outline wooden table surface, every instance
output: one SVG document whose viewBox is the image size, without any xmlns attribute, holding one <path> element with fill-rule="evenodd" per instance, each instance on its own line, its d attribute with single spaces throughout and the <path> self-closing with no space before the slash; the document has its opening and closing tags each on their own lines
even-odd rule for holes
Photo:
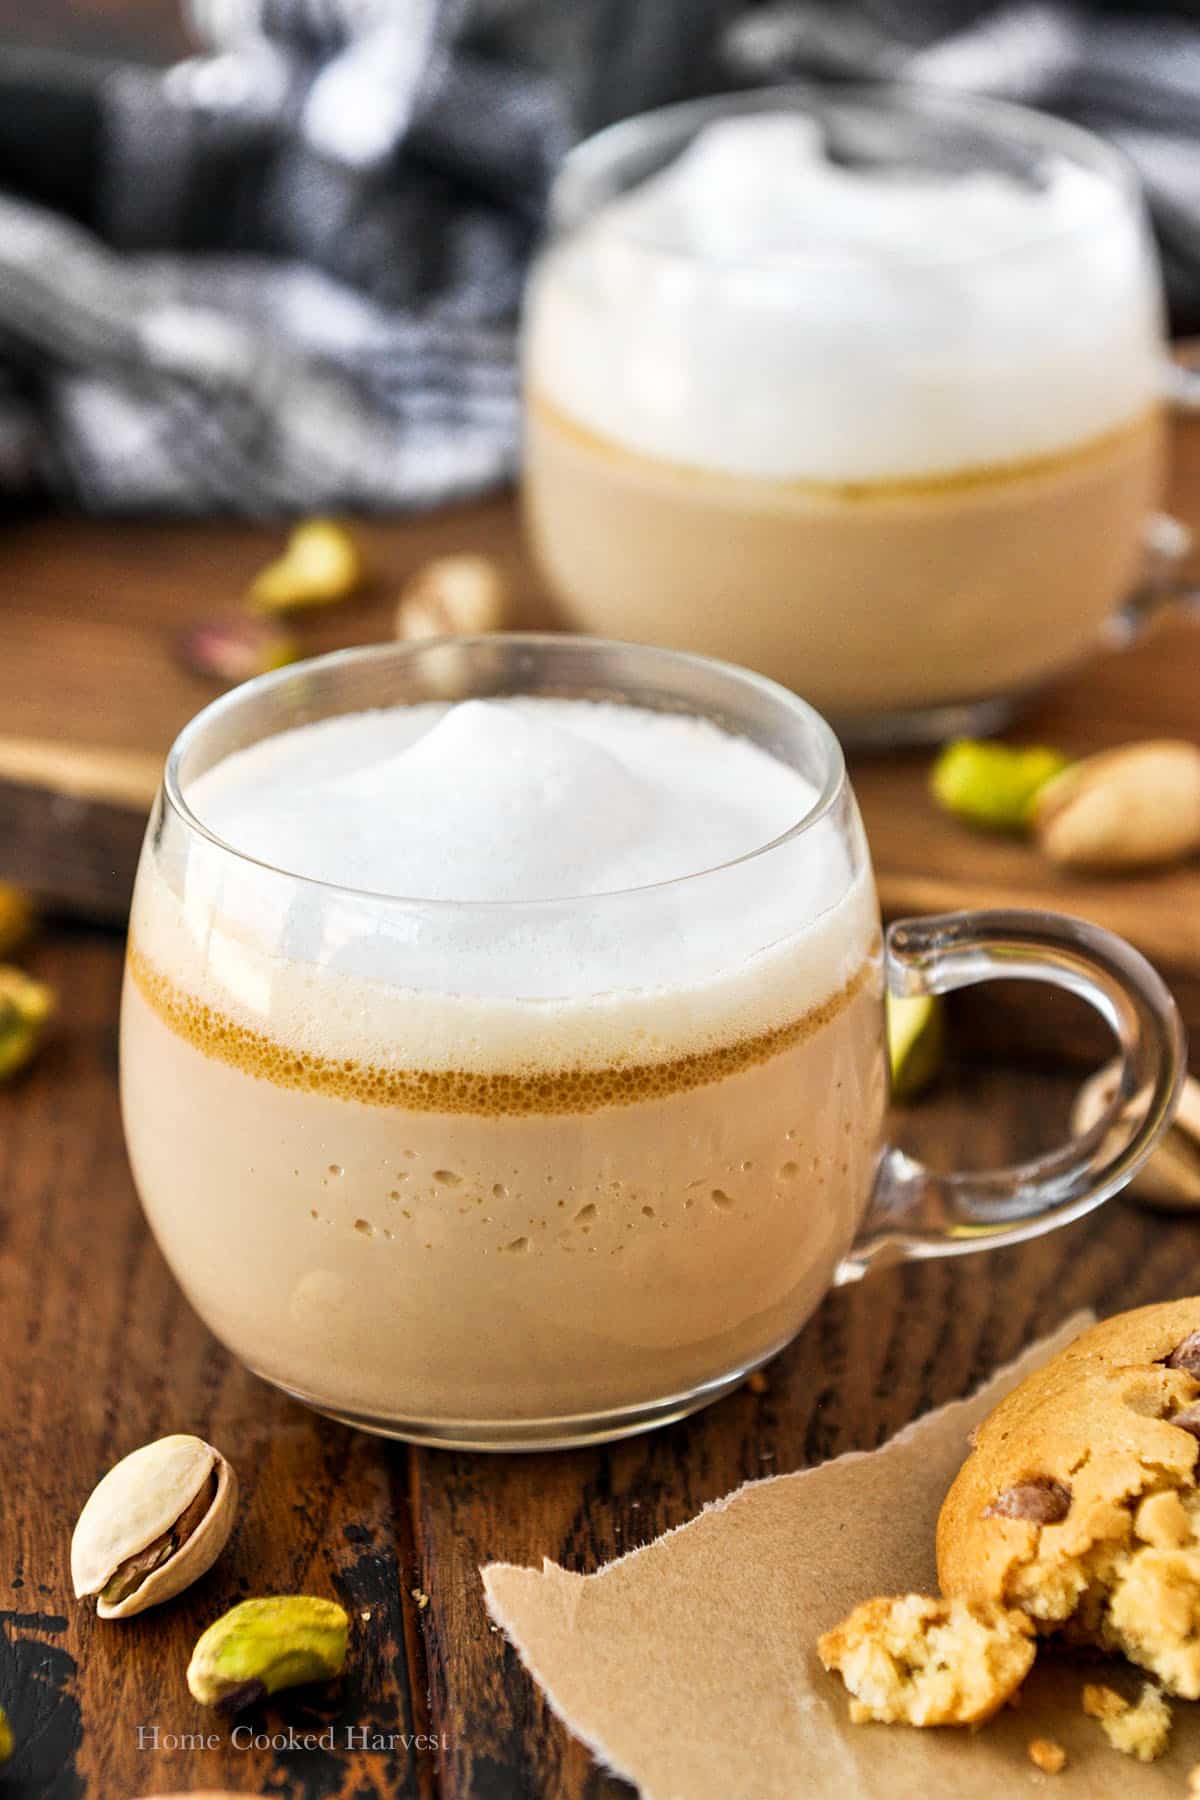
<svg viewBox="0 0 1200 1800">
<path fill-rule="evenodd" d="M 688 1422 L 611 1449 L 504 1458 L 412 1450 L 367 1438 L 313 1416 L 248 1376 L 217 1346 L 180 1297 L 142 1221 L 123 1150 L 116 1091 L 116 1028 L 122 945 L 118 934 L 65 925 L 46 930 L 27 960 L 60 994 L 57 1036 L 28 1075 L 0 1092 L 0 1688 L 19 1746 L 0 1785 L 4 1796 L 104 1800 L 209 1788 L 316 1800 L 323 1796 L 592 1797 L 625 1793 L 558 1724 L 483 1610 L 478 1566 L 493 1557 L 535 1563 L 547 1555 L 583 1572 L 682 1521 L 744 1480 L 875 1445 L 923 1409 L 965 1392 L 998 1363 L 1079 1305 L 1109 1310 L 1194 1289 L 1200 1223 L 1152 1215 L 1117 1201 L 1064 1232 L 1014 1251 L 881 1273 L 830 1298 L 769 1374 L 766 1393 L 740 1392 Z M 239 1468 L 244 1494 L 236 1540 L 211 1575 L 177 1602 L 124 1624 L 104 1624 L 70 1597 L 68 1547 L 75 1515 L 100 1474 L 131 1447 L 177 1429 L 211 1438 Z M 335 1726 L 338 1750 L 235 1746 L 228 1722 L 195 1706 L 183 1678 L 192 1642 L 209 1620 L 248 1593 L 302 1590 L 340 1596 L 355 1621 L 348 1673 L 336 1690 L 295 1693 L 248 1716 L 268 1737 Z M 993 1067 L 977 1058 L 948 1067 L 939 1091 L 896 1121 L 903 1143 L 934 1161 L 978 1165 L 1030 1153 L 1059 1136 L 1077 1077 L 1058 1067 Z M 105 598 L 136 564 L 147 593 L 179 579 L 179 528 L 42 525 L 17 528 L 8 543 L 27 576 L 99 596 L 91 618 L 97 681 L 118 682 L 123 627 Z M 261 557 L 262 544 L 240 528 L 194 529 L 194 558 L 226 569 L 232 590 Z M 385 533 L 399 575 L 406 561 L 453 541 L 453 523 L 428 521 Z M 24 696 L 67 719 L 87 694 Z"/>
</svg>

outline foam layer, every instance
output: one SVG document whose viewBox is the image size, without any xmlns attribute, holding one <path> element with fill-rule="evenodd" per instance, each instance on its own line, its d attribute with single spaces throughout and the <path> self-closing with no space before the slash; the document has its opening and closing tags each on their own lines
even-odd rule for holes
<svg viewBox="0 0 1200 1800">
<path fill-rule="evenodd" d="M 660 714 L 615 703 L 521 698 L 392 708 L 334 719 L 276 736 L 227 760 L 194 783 L 188 802 L 201 820 L 233 847 L 292 873 L 384 895 L 459 901 L 531 901 L 611 893 L 689 875 L 755 850 L 793 826 L 817 797 L 801 776 L 756 746 L 696 717 Z"/>
<path fill-rule="evenodd" d="M 814 121 L 782 113 L 729 119 L 706 128 L 670 168 L 614 202 L 547 252 L 530 286 L 526 344 L 530 390 L 576 423 L 619 446 L 675 463 L 773 479 L 844 483 L 920 479 L 1056 455 L 1120 427 L 1154 404 L 1161 384 L 1160 291 L 1139 215 L 1105 177 L 1063 156 L 1045 156 L 1036 185 L 985 170 L 950 179 L 838 166 L 826 160 Z"/>
<path fill-rule="evenodd" d="M 728 863 L 774 840 L 808 810 L 814 795 L 802 778 L 762 750 L 703 721 L 596 702 L 521 700 L 359 714 L 285 734 L 230 759 L 193 783 L 186 797 L 199 818 L 230 845 L 312 879 L 425 896 L 397 901 L 310 885 L 173 829 L 143 867 L 134 901 L 132 939 L 145 991 L 187 1036 L 205 1008 L 213 1030 L 292 1049 L 300 1059 L 349 1060 L 376 1070 L 507 1072 L 524 1080 L 540 1071 L 641 1069 L 682 1057 L 713 1057 L 735 1044 L 786 1031 L 848 987 L 878 950 L 878 917 L 858 821 L 824 820 L 747 861 Z M 723 862 L 691 882 L 673 880 Z"/>
</svg>

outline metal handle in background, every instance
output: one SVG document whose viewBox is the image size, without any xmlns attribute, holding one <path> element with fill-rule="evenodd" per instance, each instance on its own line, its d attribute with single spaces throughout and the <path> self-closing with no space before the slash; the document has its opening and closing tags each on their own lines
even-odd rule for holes
<svg viewBox="0 0 1200 1800">
<path fill-rule="evenodd" d="M 1186 1041 L 1178 1010 L 1163 981 L 1144 958 L 1116 935 L 1082 921 L 1041 911 L 999 910 L 949 914 L 894 923 L 887 933 L 886 965 L 889 988 L 897 995 L 940 994 L 994 978 L 1045 981 L 1081 996 L 1101 1014 L 1117 1038 L 1121 1057 L 1120 1081 L 1112 1105 L 1087 1134 L 1031 1161 L 977 1173 L 937 1173 L 893 1146 L 885 1149 L 879 1163 L 871 1203 L 857 1239 L 834 1277 L 838 1285 L 859 1279 L 872 1267 L 897 1261 L 954 1255 L 1031 1238 L 1079 1217 L 1121 1190 L 1149 1155 L 1174 1114 L 1186 1071 Z"/>
<path fill-rule="evenodd" d="M 1163 370 L 1165 397 L 1171 411 L 1186 416 L 1200 412 L 1200 349 L 1192 339 L 1188 344 L 1177 346 L 1173 354 L 1165 359 Z"/>
<path fill-rule="evenodd" d="M 1110 622 L 1105 635 L 1114 646 L 1123 646 L 1138 638 L 1152 621 L 1167 613 L 1195 619 L 1200 618 L 1200 586 L 1194 579 L 1181 576 L 1181 569 L 1193 549 L 1194 534 L 1189 526 L 1173 516 L 1162 512 L 1150 515 L 1144 526 L 1144 566 L 1136 588 Z M 1170 412 L 1183 418 L 1200 414 L 1200 350 L 1189 355 L 1181 352 L 1163 362 L 1164 395 Z"/>
<path fill-rule="evenodd" d="M 1144 524 L 1142 572 L 1138 584 L 1103 628 L 1103 637 L 1112 648 L 1123 648 L 1140 638 L 1151 624 L 1167 614 L 1195 621 L 1200 620 L 1200 586 L 1193 577 L 1180 574 L 1194 547 L 1194 534 L 1185 523 L 1166 513 L 1150 514 Z"/>
</svg>

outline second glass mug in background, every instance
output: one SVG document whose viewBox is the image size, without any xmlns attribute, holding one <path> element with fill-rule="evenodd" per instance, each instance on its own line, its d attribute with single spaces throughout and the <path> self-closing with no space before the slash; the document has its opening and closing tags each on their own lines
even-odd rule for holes
<svg viewBox="0 0 1200 1800">
<path fill-rule="evenodd" d="M 678 1417 L 725 1392 L 793 1337 L 828 1288 L 888 1259 L 942 1255 L 1018 1240 L 1075 1217 L 1117 1190 L 1149 1152 L 1170 1115 L 1183 1073 L 1182 1029 L 1168 992 L 1139 954 L 1103 931 L 1046 913 L 962 914 L 892 926 L 884 951 L 867 847 L 836 737 L 811 707 L 763 677 L 678 652 L 566 637 L 496 637 L 348 651 L 267 675 L 214 702 L 178 738 L 147 834 L 133 906 L 122 1020 L 122 1104 L 131 1163 L 151 1228 L 183 1289 L 214 1333 L 257 1374 L 340 1420 L 426 1443 L 521 1449 L 607 1439 Z M 294 876 L 221 843 L 188 804 L 195 779 L 230 753 L 300 724 L 374 706 L 511 694 L 600 697 L 707 718 L 762 745 L 806 777 L 815 799 L 787 833 L 730 864 L 646 888 L 569 900 L 458 903 L 376 895 Z M 939 992 L 1001 974 L 1063 985 L 1095 1004 L 1120 1040 L 1124 1071 L 1114 1111 L 1083 1139 L 1028 1165 L 975 1175 L 938 1175 L 881 1142 L 886 1086 L 882 991 Z M 547 1070 L 536 1058 L 558 1036 L 577 1046 L 567 1067 Z M 518 947 L 526 974 L 512 993 L 505 955 Z"/>
<path fill-rule="evenodd" d="M 1159 273 L 1135 181 L 1120 156 L 1084 131 L 1017 107 L 897 86 L 767 90 L 678 105 L 614 125 L 571 153 L 554 191 L 551 236 L 529 282 L 524 333 L 526 519 L 537 558 L 571 628 L 702 652 L 756 668 L 804 694 L 853 743 L 904 742 L 999 726 L 1017 698 L 1085 656 L 1137 583 L 1143 535 L 1161 496 L 1165 359 Z M 925 177 L 966 173 L 1050 191 L 1063 222 L 964 248 L 947 241 L 858 245 L 824 235 L 784 254 L 702 247 L 683 201 L 629 216 L 626 196 L 675 162 L 707 126 L 789 113 L 817 122 L 838 165 Z M 755 180 L 724 171 L 709 207 L 753 209 Z M 690 205 L 706 205 L 702 167 Z"/>
</svg>

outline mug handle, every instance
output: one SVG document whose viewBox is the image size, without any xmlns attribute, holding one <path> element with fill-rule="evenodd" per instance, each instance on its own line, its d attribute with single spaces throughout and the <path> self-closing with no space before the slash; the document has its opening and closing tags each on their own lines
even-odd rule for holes
<svg viewBox="0 0 1200 1800">
<path fill-rule="evenodd" d="M 1160 512 L 1151 514 L 1145 521 L 1142 539 L 1143 551 L 1141 573 L 1136 586 L 1102 629 L 1102 639 L 1112 648 L 1123 648 L 1139 639 L 1160 617 L 1168 614 L 1194 620 L 1200 615 L 1200 585 L 1183 571 L 1194 547 L 1195 533 L 1180 520 L 1169 514 Z"/>
<path fill-rule="evenodd" d="M 1195 580 L 1184 577 L 1182 569 L 1193 547 L 1194 535 L 1190 527 L 1168 513 L 1156 512 L 1146 519 L 1143 535 L 1143 568 L 1136 588 L 1109 622 L 1106 635 L 1115 648 L 1136 640 L 1159 615 L 1168 612 L 1194 618 L 1200 605 L 1200 591 Z M 1195 352 L 1163 359 L 1163 389 L 1168 408 L 1175 416 L 1188 417 L 1200 413 L 1200 356 Z"/>
<path fill-rule="evenodd" d="M 881 1153 L 870 1202 L 858 1235 L 834 1277 L 836 1286 L 859 1279 L 874 1267 L 1020 1243 L 1082 1216 L 1121 1189 L 1151 1153 L 1173 1116 L 1186 1074 L 1186 1038 L 1177 1007 L 1165 984 L 1145 958 L 1120 938 L 1097 926 L 1046 911 L 1005 909 L 941 915 L 895 922 L 886 933 L 885 958 L 887 985 L 895 995 L 938 995 L 994 978 L 1043 981 L 1081 996 L 1097 1010 L 1118 1039 L 1121 1067 L 1117 1093 L 1105 1114 L 1087 1133 L 1033 1160 L 977 1173 L 938 1173 L 891 1145 Z"/>
<path fill-rule="evenodd" d="M 1200 411 L 1200 356 L 1193 340 L 1190 346 L 1178 349 L 1175 355 L 1165 358 L 1163 366 L 1163 385 L 1168 406 L 1173 413 L 1187 417 Z"/>
</svg>

